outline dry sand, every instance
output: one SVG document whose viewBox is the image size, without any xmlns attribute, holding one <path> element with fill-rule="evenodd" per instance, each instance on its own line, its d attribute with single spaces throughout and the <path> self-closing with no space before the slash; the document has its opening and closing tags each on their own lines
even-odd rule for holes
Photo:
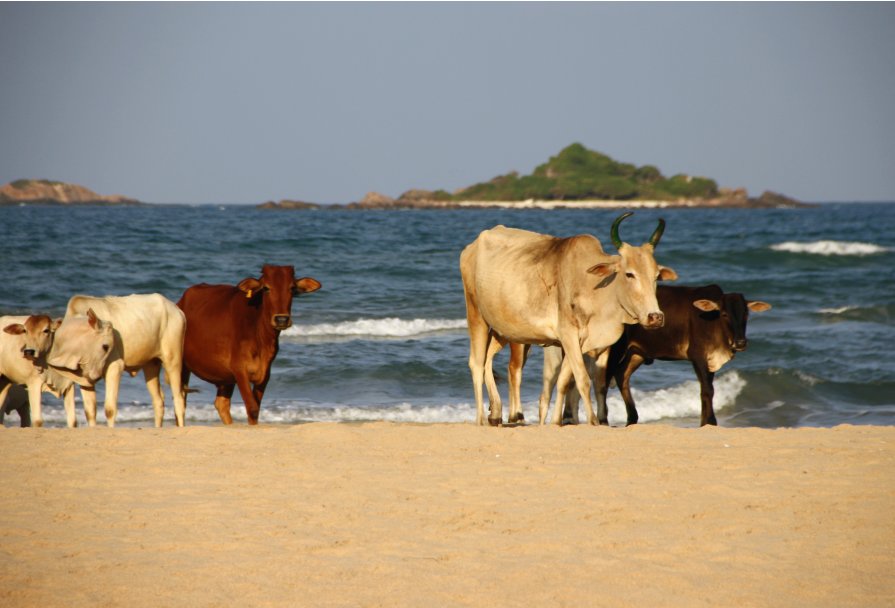
<svg viewBox="0 0 895 608">
<path fill-rule="evenodd" d="M 0 489 L 0 606 L 683 606 L 895 606 L 895 426 L 784 430 L 683 428 L 655 424 L 625 428 L 479 428 L 472 425 L 315 424 L 297 426 L 85 429 L 0 429 L 4 460 Z"/>
</svg>

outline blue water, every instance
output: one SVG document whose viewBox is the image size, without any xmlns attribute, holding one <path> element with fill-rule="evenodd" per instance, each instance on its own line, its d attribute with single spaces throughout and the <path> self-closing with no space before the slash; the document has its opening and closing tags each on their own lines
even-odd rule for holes
<svg viewBox="0 0 895 608">
<path fill-rule="evenodd" d="M 0 207 L 0 257 L 4 279 L 0 297 L 0 314 L 62 313 L 72 293 L 100 295 L 159 292 L 176 302 L 186 287 L 201 282 L 234 284 L 247 276 L 257 276 L 263 263 L 294 264 L 298 276 L 312 276 L 324 284 L 320 291 L 294 301 L 295 326 L 281 336 L 281 348 L 262 407 L 261 422 L 284 423 L 324 420 L 474 421 L 475 411 L 468 368 L 464 301 L 458 266 L 459 251 L 482 231 L 499 223 L 556 235 L 592 233 L 606 243 L 616 210 L 269 211 L 233 206 L 154 206 L 134 208 Z M 773 304 L 771 311 L 750 316 L 749 346 L 717 374 L 715 405 L 721 426 L 830 426 L 842 423 L 895 425 L 895 364 L 889 351 L 895 337 L 895 204 L 829 204 L 809 209 L 749 210 L 639 210 L 622 225 L 622 238 L 638 245 L 650 235 L 660 215 L 669 223 L 656 258 L 677 271 L 680 285 L 715 284 Z M 688 362 L 658 362 L 637 372 L 632 381 L 642 422 L 698 425 L 699 388 Z M 140 376 L 123 380 L 118 423 L 143 426 L 152 424 L 152 409 Z M 218 424 L 213 387 L 194 379 L 187 414 L 187 424 Z M 524 373 L 523 400 L 528 420 L 536 419 L 541 360 L 534 352 Z M 64 426 L 62 403 L 45 394 L 47 425 Z M 623 423 L 625 410 L 616 390 L 610 391 L 610 422 Z M 234 418 L 246 419 L 238 393 L 234 397 Z M 173 408 L 168 394 L 165 424 L 173 423 Z M 500 354 L 495 369 L 505 368 L 506 354 Z M 14 413 L 5 424 L 18 424 Z"/>
</svg>

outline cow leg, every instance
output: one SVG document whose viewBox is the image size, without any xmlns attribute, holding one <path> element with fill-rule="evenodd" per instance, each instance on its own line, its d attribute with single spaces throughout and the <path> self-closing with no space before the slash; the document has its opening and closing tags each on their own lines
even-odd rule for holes
<svg viewBox="0 0 895 608">
<path fill-rule="evenodd" d="M 521 405 L 521 390 L 522 372 L 532 345 L 524 344 L 511 343 L 510 352 L 510 359 L 508 367 L 508 376 L 510 407 L 508 422 L 512 424 L 517 423 L 524 422 L 524 416 Z"/>
<path fill-rule="evenodd" d="M 118 360 L 108 366 L 105 375 L 105 401 L 104 399 L 105 413 L 108 427 L 114 427 L 117 414 L 117 402 L 120 383 L 122 375 L 124 371 L 124 361 Z"/>
<path fill-rule="evenodd" d="M 470 352 L 468 362 L 471 374 L 477 411 L 476 420 L 476 425 L 484 425 L 484 414 L 482 384 L 484 380 L 485 363 L 490 337 L 490 329 L 479 313 L 477 308 L 467 293 L 466 299 L 467 309 L 467 321 L 470 340 Z"/>
<path fill-rule="evenodd" d="M 92 427 L 96 426 L 96 420 L 97 402 L 96 391 L 94 386 L 87 387 L 83 386 L 79 386 L 82 398 L 85 415 L 88 425 Z"/>
<path fill-rule="evenodd" d="M 270 378 L 269 372 L 268 375 L 263 381 L 253 385 L 253 395 L 255 399 L 258 404 L 259 410 L 268 383 Z"/>
<path fill-rule="evenodd" d="M 487 349 L 483 376 L 489 397 L 489 412 L 488 423 L 492 426 L 500 426 L 502 423 L 502 403 L 494 376 L 493 367 L 493 359 L 502 349 L 506 345 L 507 341 L 491 332 Z"/>
<path fill-rule="evenodd" d="M 563 357 L 556 383 L 557 394 L 552 423 L 558 426 L 562 426 L 565 405 L 567 397 L 567 393 L 571 385 L 572 371 L 568 361 L 569 357 Z"/>
<path fill-rule="evenodd" d="M 215 400 L 215 406 L 223 423 L 227 425 L 232 424 L 232 418 L 230 413 L 231 399 L 235 386 L 234 384 L 217 385 L 217 394 Z"/>
<path fill-rule="evenodd" d="M 630 379 L 633 374 L 644 362 L 644 358 L 635 353 L 632 353 L 621 362 L 616 373 L 616 382 L 625 404 L 627 415 L 627 426 L 633 425 L 638 423 L 639 417 L 633 397 L 630 388 Z"/>
<path fill-rule="evenodd" d="M 570 375 L 569 381 L 566 386 L 562 403 L 563 417 L 563 421 L 568 421 L 573 424 L 579 424 L 579 414 L 580 396 L 575 385 Z"/>
<path fill-rule="evenodd" d="M 146 386 L 151 398 L 154 412 L 154 423 L 157 428 L 163 426 L 164 406 L 164 395 L 161 388 L 159 376 L 161 369 L 160 361 L 156 360 L 148 363 L 144 366 L 143 370 Z"/>
<path fill-rule="evenodd" d="M 556 384 L 563 358 L 562 349 L 557 346 L 545 346 L 543 349 L 544 358 L 542 380 L 542 390 L 539 399 L 539 424 L 545 424 L 547 412 L 549 408 L 553 390 Z"/>
<path fill-rule="evenodd" d="M 9 394 L 11 387 L 11 382 L 4 376 L 0 375 L 0 425 L 2 425 L 6 412 L 7 404 L 6 400 Z"/>
<path fill-rule="evenodd" d="M 236 374 L 237 386 L 244 402 L 249 425 L 257 425 L 260 412 L 260 404 L 256 399 L 250 382 L 248 376 L 244 373 Z"/>
<path fill-rule="evenodd" d="M 162 362 L 171 391 L 174 404 L 176 426 L 181 427 L 185 426 L 185 411 L 186 405 L 184 388 L 186 384 L 183 378 L 184 367 L 182 363 L 182 339 L 180 352 L 175 349 L 171 349 L 175 352 L 163 353 Z"/>
<path fill-rule="evenodd" d="M 608 348 L 594 358 L 587 356 L 589 372 L 594 381 L 594 391 L 597 402 L 597 420 L 589 420 L 590 425 L 608 425 L 608 409 L 606 401 L 606 388 L 608 384 L 607 375 L 607 367 L 609 355 L 609 350 Z"/>
<path fill-rule="evenodd" d="M 709 371 L 703 362 L 698 363 L 694 361 L 693 366 L 700 383 L 701 409 L 700 426 L 711 425 L 717 426 L 717 422 L 713 408 L 713 398 L 714 392 L 713 385 L 714 373 Z"/>
<path fill-rule="evenodd" d="M 63 393 L 63 401 L 66 414 L 66 420 L 68 428 L 73 428 L 77 427 L 77 422 L 75 404 L 75 385 L 71 384 Z"/>
<path fill-rule="evenodd" d="M 590 395 L 591 381 L 582 354 L 576 331 L 563 336 L 562 344 L 565 355 L 563 361 L 563 367 L 568 366 L 575 379 L 576 386 L 580 396 L 583 400 L 588 420 L 594 425 L 596 418 L 594 414 Z M 562 412 L 560 409 L 556 417 L 561 421 Z M 560 379 L 562 381 L 562 370 Z"/>
<path fill-rule="evenodd" d="M 42 410 L 42 379 L 39 375 L 31 379 L 27 385 L 30 409 L 30 417 L 33 425 L 39 427 L 43 427 Z"/>
<path fill-rule="evenodd" d="M 188 393 L 193 392 L 189 387 L 189 382 L 191 377 L 191 373 L 189 369 L 184 365 L 182 365 L 180 379 L 181 377 L 181 391 L 183 396 L 184 402 L 184 416 L 188 397 Z M 176 414 L 176 402 L 175 404 L 175 416 Z"/>
</svg>

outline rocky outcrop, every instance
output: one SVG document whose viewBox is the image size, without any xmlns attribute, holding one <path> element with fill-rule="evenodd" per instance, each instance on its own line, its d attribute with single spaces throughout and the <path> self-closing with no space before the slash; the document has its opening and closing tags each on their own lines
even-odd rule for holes
<svg viewBox="0 0 895 608">
<path fill-rule="evenodd" d="M 101 195 L 83 186 L 56 181 L 23 179 L 8 183 L 0 188 L 0 204 L 48 204 L 71 205 L 130 205 L 141 204 L 138 200 L 120 195 Z"/>
<path fill-rule="evenodd" d="M 308 202 L 293 200 L 286 200 L 284 199 L 279 202 L 269 201 L 256 206 L 260 209 L 288 210 L 303 209 L 319 209 L 322 205 Z"/>
<path fill-rule="evenodd" d="M 789 207 L 803 207 L 808 205 L 790 197 L 771 191 L 765 191 L 756 199 L 750 199 L 750 206 L 755 207 L 768 207 L 772 208 Z"/>
</svg>

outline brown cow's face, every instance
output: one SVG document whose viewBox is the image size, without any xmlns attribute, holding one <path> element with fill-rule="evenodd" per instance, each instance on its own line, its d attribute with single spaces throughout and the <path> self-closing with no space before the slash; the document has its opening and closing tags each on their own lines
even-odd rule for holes
<svg viewBox="0 0 895 608">
<path fill-rule="evenodd" d="M 271 326 L 278 331 L 287 329 L 292 325 L 291 308 L 293 296 L 303 293 L 308 293 L 318 290 L 322 285 L 310 276 L 295 280 L 293 266 L 283 266 L 265 265 L 262 269 L 262 273 L 260 279 L 248 278 L 239 283 L 238 288 L 244 292 L 249 299 L 260 298 L 262 309 L 269 315 Z"/>
<path fill-rule="evenodd" d="M 9 334 L 22 336 L 22 346 L 21 351 L 24 358 L 34 361 L 43 357 L 52 348 L 54 332 L 62 321 L 54 321 L 46 315 L 32 315 L 27 318 L 24 324 L 10 324 L 2 330 Z"/>
</svg>

